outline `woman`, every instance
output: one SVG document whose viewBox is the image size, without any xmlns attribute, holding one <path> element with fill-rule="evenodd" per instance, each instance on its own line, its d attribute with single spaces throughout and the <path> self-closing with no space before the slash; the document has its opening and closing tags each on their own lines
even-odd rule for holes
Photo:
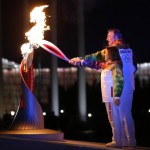
<svg viewBox="0 0 150 150">
<path fill-rule="evenodd" d="M 121 119 L 120 120 L 121 113 L 119 107 L 121 102 L 120 98 L 122 93 L 124 81 L 123 79 L 122 66 L 122 62 L 117 48 L 115 47 L 107 47 L 104 52 L 104 56 L 105 62 L 90 61 L 82 59 L 80 64 L 76 64 L 77 66 L 90 67 L 90 68 L 98 70 L 101 69 L 101 85 L 102 95 L 102 99 L 105 104 L 108 117 L 112 130 L 112 134 L 113 134 L 112 138 L 112 142 L 111 142 L 105 145 L 109 147 L 122 147 L 122 138 Z M 74 60 L 70 60 L 70 64 L 74 64 Z"/>
</svg>

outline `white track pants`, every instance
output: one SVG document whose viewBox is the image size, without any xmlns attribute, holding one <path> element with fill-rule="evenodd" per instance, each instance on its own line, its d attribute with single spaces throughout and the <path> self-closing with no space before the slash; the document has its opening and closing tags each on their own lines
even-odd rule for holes
<svg viewBox="0 0 150 150">
<path fill-rule="evenodd" d="M 120 105 L 119 109 L 120 107 L 120 112 L 122 113 L 121 117 L 122 129 L 122 135 L 123 139 L 122 141 L 123 145 L 134 146 L 136 146 L 135 132 L 134 123 L 132 116 L 131 110 L 132 108 L 133 94 L 133 90 L 130 90 L 126 88 L 124 88 L 121 96 L 121 101 Z"/>
<path fill-rule="evenodd" d="M 122 131 L 121 126 L 120 113 L 119 106 L 117 106 L 112 102 L 105 102 L 106 109 L 108 117 L 108 119 L 110 123 L 112 130 L 112 142 L 115 142 L 117 145 L 122 146 Z"/>
</svg>

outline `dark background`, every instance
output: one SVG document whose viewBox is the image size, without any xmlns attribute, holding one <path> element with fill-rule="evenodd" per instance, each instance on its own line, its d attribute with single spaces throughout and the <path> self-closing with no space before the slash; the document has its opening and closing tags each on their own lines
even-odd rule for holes
<svg viewBox="0 0 150 150">
<path fill-rule="evenodd" d="M 150 50 L 149 46 L 150 38 L 150 16 L 149 9 L 150 7 L 149 0 L 84 0 L 84 9 L 85 44 L 85 53 L 87 54 L 95 52 L 102 49 L 107 44 L 106 41 L 107 30 L 110 28 L 119 28 L 124 35 L 126 40 L 134 51 L 138 63 L 149 62 L 150 60 Z M 108 122 L 104 105 L 101 102 L 99 84 L 91 87 L 87 86 L 88 100 L 88 111 L 95 113 L 95 118 L 89 118 L 85 125 L 78 120 L 77 107 L 77 85 L 76 83 L 71 89 L 65 90 L 60 86 L 60 103 L 65 106 L 68 111 L 69 116 L 61 116 L 58 118 L 50 114 L 50 117 L 45 118 L 45 124 L 47 128 L 56 129 L 60 129 L 65 132 L 65 138 L 83 140 L 106 142 L 111 140 L 111 130 Z M 42 5 L 50 5 L 46 10 L 45 8 L 46 14 L 52 16 L 47 19 L 47 24 L 51 26 L 51 18 L 55 19 L 51 14 L 52 1 L 48 0 L 28 0 L 28 5 L 22 0 L 2 0 L 2 6 L 1 10 L 2 16 L 1 22 L 2 28 L 2 57 L 12 60 L 18 63 L 20 63 L 22 59 L 20 48 L 23 43 L 27 42 L 24 35 L 33 25 L 29 21 L 29 14 L 34 7 Z M 78 23 L 77 12 L 78 7 L 77 0 L 57 0 L 57 16 L 56 20 L 57 26 L 57 43 L 55 43 L 66 55 L 69 58 L 78 56 L 78 44 L 77 27 Z M 140 87 L 138 78 L 136 78 L 136 87 L 133 104 L 133 115 L 135 122 L 137 142 L 141 146 L 150 146 L 149 140 L 150 138 L 150 115 L 148 112 L 150 105 L 149 93 L 150 89 L 150 80 L 147 80 L 144 84 L 143 88 Z M 51 67 L 51 55 L 39 48 L 40 49 L 35 50 L 34 65 L 37 66 L 40 61 L 42 67 Z M 51 30 L 45 32 L 45 39 L 51 42 L 53 27 Z M 67 67 L 71 65 L 58 58 L 58 67 Z M 50 118 L 54 124 L 49 124 Z"/>
<path fill-rule="evenodd" d="M 135 52 L 137 59 L 138 63 L 145 62 L 150 62 L 150 57 L 149 53 L 150 49 L 149 47 L 150 35 L 150 15 L 149 10 L 150 6 L 148 0 L 108 0 L 84 0 L 84 13 L 85 21 L 84 19 L 85 35 L 85 54 L 91 53 L 101 49 L 107 44 L 106 41 L 107 30 L 110 28 L 119 28 L 124 35 L 126 40 L 130 45 Z M 77 31 L 77 27 L 78 19 L 77 14 L 78 4 L 76 0 L 57 0 L 57 18 L 55 19 L 51 14 L 51 9 L 52 5 L 50 0 L 32 0 L 28 1 L 28 5 L 26 6 L 24 1 L 13 0 L 13 1 L 6 0 L 2 0 L 2 22 L 1 20 L 2 28 L 2 56 L 9 59 L 20 63 L 22 57 L 20 53 L 20 48 L 23 43 L 28 42 L 25 38 L 25 34 L 34 24 L 29 23 L 29 15 L 32 9 L 37 6 L 44 5 L 49 5 L 49 7 L 45 10 L 47 15 L 52 16 L 49 18 L 47 18 L 47 24 L 51 26 L 51 30 L 45 32 L 45 39 L 51 42 L 52 36 L 51 32 L 53 29 L 53 25 L 51 25 L 51 19 L 56 20 L 57 26 L 57 43 L 54 43 L 65 53 L 68 58 L 74 57 L 78 55 Z M 35 60 L 41 57 L 43 67 L 50 67 L 50 54 L 47 53 L 38 49 L 35 56 Z M 68 66 L 67 63 L 59 59 L 59 66 Z"/>
</svg>

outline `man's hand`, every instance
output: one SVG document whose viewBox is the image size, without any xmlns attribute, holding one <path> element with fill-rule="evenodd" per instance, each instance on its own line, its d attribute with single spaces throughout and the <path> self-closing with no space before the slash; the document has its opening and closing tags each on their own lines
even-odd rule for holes
<svg viewBox="0 0 150 150">
<path fill-rule="evenodd" d="M 70 64 L 76 66 L 80 66 L 81 64 L 81 58 L 77 57 L 70 59 L 69 62 Z"/>
<path fill-rule="evenodd" d="M 120 104 L 120 98 L 114 98 L 114 101 L 115 105 L 119 106 Z"/>
</svg>

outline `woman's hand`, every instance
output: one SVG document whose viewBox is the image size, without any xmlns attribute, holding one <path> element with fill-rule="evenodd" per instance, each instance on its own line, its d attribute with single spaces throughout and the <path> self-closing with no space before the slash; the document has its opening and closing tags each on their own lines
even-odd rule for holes
<svg viewBox="0 0 150 150">
<path fill-rule="evenodd" d="M 82 59 L 78 57 L 76 57 L 69 60 L 69 62 L 70 64 L 76 66 L 80 66 L 81 65 L 81 61 Z"/>
<path fill-rule="evenodd" d="M 114 98 L 114 101 L 115 105 L 119 106 L 120 104 L 120 98 Z"/>
</svg>

